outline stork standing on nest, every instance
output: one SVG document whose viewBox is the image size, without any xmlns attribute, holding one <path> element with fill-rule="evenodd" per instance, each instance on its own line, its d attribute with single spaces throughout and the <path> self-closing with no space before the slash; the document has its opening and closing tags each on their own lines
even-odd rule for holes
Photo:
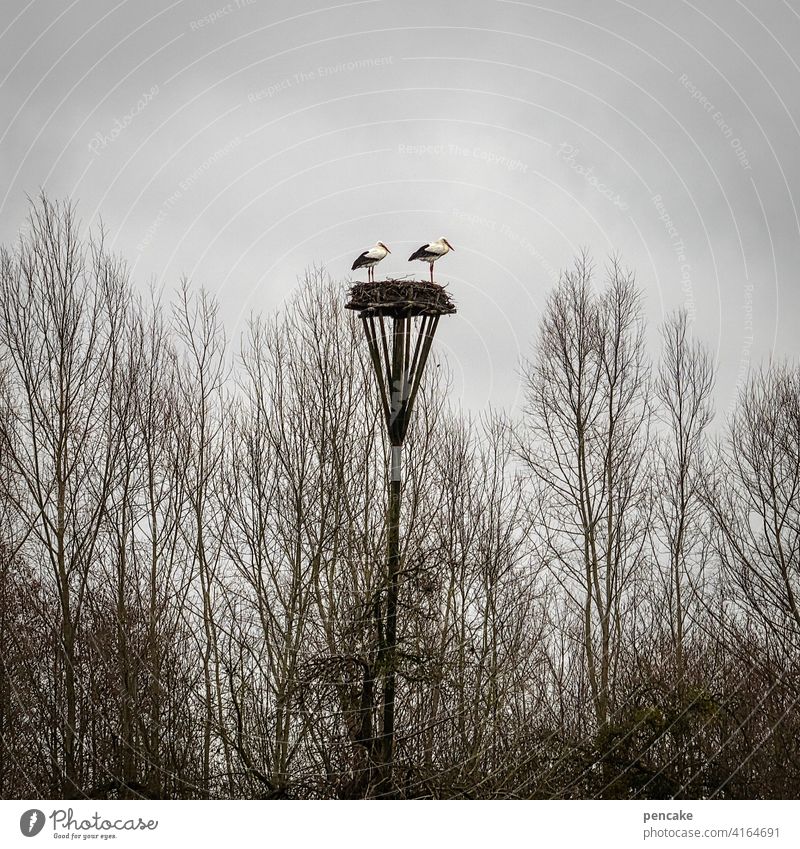
<svg viewBox="0 0 800 849">
<path fill-rule="evenodd" d="M 373 267 L 387 256 L 391 252 L 384 243 L 378 241 L 375 246 L 364 252 L 354 261 L 351 270 L 355 270 L 361 268 L 367 268 L 368 272 L 368 282 L 374 282 L 374 274 Z"/>
<path fill-rule="evenodd" d="M 431 283 L 433 283 L 433 265 L 435 261 L 449 252 L 454 249 L 444 237 L 435 241 L 423 245 L 410 256 L 408 261 L 418 260 L 428 262 L 430 266 Z"/>
</svg>

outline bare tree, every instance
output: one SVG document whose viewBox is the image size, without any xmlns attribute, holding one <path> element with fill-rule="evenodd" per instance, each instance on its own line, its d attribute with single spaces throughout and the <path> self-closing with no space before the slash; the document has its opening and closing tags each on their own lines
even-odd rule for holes
<svg viewBox="0 0 800 849">
<path fill-rule="evenodd" d="M 76 648 L 90 572 L 101 537 L 105 513 L 119 458 L 119 424 L 112 411 L 120 377 L 112 354 L 114 328 L 124 307 L 124 274 L 119 264 L 105 253 L 101 240 L 87 253 L 79 241 L 73 212 L 70 207 L 53 205 L 43 197 L 30 215 L 29 230 L 14 254 L 3 253 L 0 281 L 0 344 L 7 367 L 8 417 L 0 421 L 0 440 L 20 485 L 17 512 L 31 546 L 38 543 L 52 576 L 57 599 L 59 643 L 58 676 L 63 683 L 63 712 L 59 719 L 59 733 L 63 759 L 61 763 L 61 791 L 65 797 L 81 792 L 81 729 L 78 712 L 79 688 Z"/>
<path fill-rule="evenodd" d="M 591 784 L 598 769 L 595 793 L 615 796 L 619 749 L 619 728 L 628 721 L 631 701 L 626 671 L 647 554 L 645 548 L 651 508 L 647 496 L 649 473 L 648 435 L 650 426 L 649 371 L 644 352 L 643 325 L 634 278 L 615 258 L 609 261 L 604 289 L 595 289 L 591 261 L 583 254 L 563 277 L 547 302 L 533 358 L 523 366 L 527 400 L 519 454 L 531 472 L 531 508 L 541 556 L 565 600 L 569 639 L 576 641 L 584 662 L 572 670 L 581 674 L 571 685 L 584 687 L 588 702 L 578 708 L 580 735 L 540 780 L 561 770 L 564 758 L 586 763 L 572 780 L 579 787 Z"/>
<path fill-rule="evenodd" d="M 729 434 L 720 459 L 721 468 L 709 497 L 717 534 L 717 551 L 732 592 L 732 600 L 754 615 L 784 657 L 792 657 L 800 645 L 800 368 L 786 366 L 773 366 L 756 373 L 743 390 L 729 425 Z"/>
<path fill-rule="evenodd" d="M 406 551 L 403 602 L 404 620 L 401 644 L 405 658 L 401 704 L 403 708 L 399 753 L 408 778 L 406 791 L 410 796 L 424 792 L 436 796 L 456 793 L 493 795 L 501 788 L 519 781 L 513 757 L 521 732 L 542 705 L 542 692 L 534 690 L 534 671 L 543 656 L 538 598 L 541 588 L 540 565 L 532 556 L 523 478 L 514 466 L 513 435 L 508 421 L 495 414 L 478 423 L 443 416 L 438 422 L 431 452 L 433 463 L 417 484 L 418 511 L 430 518 L 413 532 Z"/>
<path fill-rule="evenodd" d="M 663 551 L 666 555 L 666 568 L 659 598 L 664 601 L 675 654 L 675 671 L 678 688 L 682 686 L 685 673 L 685 636 L 690 606 L 689 594 L 702 578 L 695 556 L 700 554 L 702 564 L 704 553 L 702 549 L 706 535 L 704 525 L 705 508 L 701 496 L 707 468 L 705 436 L 713 415 L 711 397 L 714 381 L 713 365 L 710 355 L 697 339 L 692 339 L 688 314 L 683 311 L 668 318 L 662 328 L 663 347 L 660 365 L 654 387 L 658 415 L 664 427 L 656 441 L 655 482 L 655 511 L 653 524 L 654 560 L 659 562 Z"/>
<path fill-rule="evenodd" d="M 649 411 L 647 396 L 648 374 L 644 358 L 642 324 L 633 277 L 612 260 L 607 288 L 599 295 L 593 290 L 591 262 L 584 256 L 566 273 L 547 304 L 534 360 L 526 365 L 527 437 L 521 452 L 540 486 L 536 520 L 544 539 L 543 553 L 563 588 L 583 615 L 583 646 L 596 725 L 601 730 L 615 710 L 615 687 L 627 593 L 640 567 L 648 518 L 645 500 L 646 452 Z"/>
<path fill-rule="evenodd" d="M 205 793 L 211 793 L 212 772 L 231 774 L 230 755 L 226 740 L 218 734 L 224 723 L 222 670 L 218 642 L 218 598 L 220 594 L 222 542 L 226 533 L 227 512 L 221 498 L 220 479 L 226 417 L 224 396 L 228 367 L 226 360 L 226 340 L 218 315 L 218 306 L 205 291 L 193 296 L 185 279 L 173 308 L 173 326 L 181 348 L 177 363 L 177 384 L 180 407 L 178 421 L 178 461 L 187 510 L 178 523 L 192 570 L 192 593 L 186 597 L 186 612 L 193 612 L 199 633 L 197 644 L 203 671 L 205 720 L 203 724 L 202 767 L 202 786 Z M 215 746 L 220 740 L 222 744 L 221 753 Z"/>
</svg>

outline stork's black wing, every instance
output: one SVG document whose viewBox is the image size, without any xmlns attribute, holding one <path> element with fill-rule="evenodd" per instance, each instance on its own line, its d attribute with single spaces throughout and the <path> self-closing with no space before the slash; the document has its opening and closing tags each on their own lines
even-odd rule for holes
<svg viewBox="0 0 800 849">
<path fill-rule="evenodd" d="M 365 251 L 355 260 L 350 270 L 355 270 L 359 268 L 364 266 L 369 260 L 367 256 L 368 251 Z"/>
<path fill-rule="evenodd" d="M 409 257 L 408 261 L 419 259 L 428 259 L 435 255 L 428 251 L 428 244 L 424 244 L 419 248 Z"/>
</svg>

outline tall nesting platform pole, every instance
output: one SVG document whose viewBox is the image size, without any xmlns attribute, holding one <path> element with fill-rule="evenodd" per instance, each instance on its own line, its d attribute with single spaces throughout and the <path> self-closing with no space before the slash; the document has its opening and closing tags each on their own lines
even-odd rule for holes
<svg viewBox="0 0 800 849">
<path fill-rule="evenodd" d="M 456 309 L 446 290 L 438 284 L 420 281 L 385 280 L 353 285 L 347 308 L 358 311 L 364 328 L 386 423 L 390 446 L 389 485 L 386 526 L 387 536 L 387 566 L 385 574 L 385 617 L 380 624 L 377 665 L 383 676 L 382 725 L 378 750 L 381 763 L 380 795 L 391 795 L 394 789 L 393 772 L 395 741 L 395 712 L 398 600 L 400 585 L 400 529 L 403 445 L 414 404 L 441 315 L 456 313 Z"/>
</svg>

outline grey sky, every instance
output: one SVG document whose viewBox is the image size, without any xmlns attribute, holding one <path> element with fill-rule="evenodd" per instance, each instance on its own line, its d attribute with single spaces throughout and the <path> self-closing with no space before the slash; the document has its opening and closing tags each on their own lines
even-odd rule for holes
<svg viewBox="0 0 800 849">
<path fill-rule="evenodd" d="M 437 280 L 450 284 L 460 316 L 442 323 L 438 344 L 455 368 L 454 398 L 473 408 L 520 405 L 517 360 L 528 348 L 547 291 L 580 246 L 590 247 L 600 267 L 613 249 L 638 273 L 652 336 L 664 312 L 685 304 L 719 360 L 718 409 L 728 408 L 750 363 L 798 354 L 800 235 L 797 188 L 800 183 L 800 1 L 765 0 L 515 2 L 392 2 L 377 0 L 345 3 L 190 0 L 169 3 L 35 0 L 4 3 L 0 57 L 2 242 L 14 239 L 32 195 L 43 185 L 53 197 L 74 197 L 85 225 L 102 213 L 113 247 L 129 260 L 137 284 L 173 287 L 183 272 L 219 296 L 230 335 L 237 337 L 249 312 L 276 310 L 306 266 L 324 263 L 334 277 L 347 277 L 353 257 L 380 238 L 394 251 L 378 270 L 403 275 L 413 270 L 405 259 L 420 243 L 445 235 L 456 250 L 436 265 Z"/>
</svg>

